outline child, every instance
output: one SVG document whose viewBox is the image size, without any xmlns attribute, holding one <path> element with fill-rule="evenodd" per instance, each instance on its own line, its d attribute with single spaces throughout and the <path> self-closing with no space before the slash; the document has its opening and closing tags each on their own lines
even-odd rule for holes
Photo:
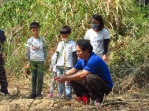
<svg viewBox="0 0 149 111">
<path fill-rule="evenodd" d="M 68 35 L 69 36 L 71 32 L 71 28 L 68 26 L 63 26 L 60 31 L 61 36 L 62 40 L 63 41 L 59 42 L 57 49 L 57 62 L 56 66 L 57 72 L 57 76 L 60 75 L 64 74 L 66 72 L 73 67 L 73 66 L 76 62 L 77 60 L 76 49 L 76 45 L 74 41 L 68 39 Z M 66 99 L 69 100 L 71 99 L 72 93 L 72 89 L 69 81 L 66 81 L 65 84 L 65 91 Z M 58 92 L 57 97 L 61 97 L 61 98 L 63 97 L 64 85 L 64 84 L 59 83 L 58 86 L 59 94 Z"/>
<path fill-rule="evenodd" d="M 54 53 L 51 59 L 51 64 L 49 70 L 50 71 L 52 71 L 53 76 L 50 87 L 50 91 L 48 95 L 46 96 L 49 97 L 53 97 L 53 93 L 55 84 L 55 80 L 53 79 L 57 76 L 56 69 L 56 63 L 57 53 Z"/>
<path fill-rule="evenodd" d="M 44 62 L 46 59 L 46 50 L 45 52 L 46 47 L 46 43 L 44 38 L 39 36 L 40 29 L 40 25 L 36 22 L 33 22 L 30 24 L 30 28 L 32 35 L 33 33 L 33 37 L 29 38 L 26 45 L 27 47 L 27 58 L 30 62 L 31 76 L 32 77 L 31 82 L 32 85 L 31 90 L 32 88 L 31 93 L 32 94 L 28 97 L 31 99 L 35 99 L 36 97 L 38 98 L 42 98 L 42 93 L 41 95 L 42 90 L 43 80 L 43 74 L 44 70 L 43 68 Z M 37 91 L 36 89 L 37 87 Z"/>
</svg>

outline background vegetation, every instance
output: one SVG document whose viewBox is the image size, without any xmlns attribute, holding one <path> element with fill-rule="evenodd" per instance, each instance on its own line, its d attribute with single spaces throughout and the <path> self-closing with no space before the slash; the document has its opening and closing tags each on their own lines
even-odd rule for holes
<svg viewBox="0 0 149 111">
<path fill-rule="evenodd" d="M 148 33 L 149 25 L 149 14 L 147 8 L 138 4 L 133 0 L 73 0 L 13 0 L 9 0 L 3 4 L 0 8 L 0 25 L 2 30 L 4 30 L 7 37 L 7 50 L 6 67 L 8 74 L 16 75 L 17 77 L 23 75 L 24 67 L 26 63 L 25 56 L 26 53 L 25 48 L 25 44 L 28 38 L 31 36 L 29 28 L 29 24 L 34 21 L 40 22 L 41 26 L 41 35 L 45 37 L 48 43 L 48 62 L 50 59 L 51 55 L 55 49 L 60 38 L 59 34 L 59 30 L 63 25 L 67 25 L 71 26 L 72 30 L 71 38 L 76 41 L 78 39 L 84 37 L 86 30 L 90 28 L 90 22 L 92 14 L 98 13 L 102 15 L 104 19 L 105 23 L 105 27 L 110 31 L 111 41 L 109 47 L 109 60 L 107 63 L 109 66 L 113 77 L 121 78 L 130 73 L 133 69 L 135 67 L 143 64 L 146 59 L 148 59 L 149 53 L 148 54 L 149 40 L 149 31 Z"/>
</svg>

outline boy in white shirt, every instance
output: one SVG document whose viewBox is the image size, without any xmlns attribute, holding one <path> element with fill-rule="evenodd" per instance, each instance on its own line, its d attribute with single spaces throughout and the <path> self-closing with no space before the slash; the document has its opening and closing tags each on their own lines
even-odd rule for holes
<svg viewBox="0 0 149 111">
<path fill-rule="evenodd" d="M 68 37 L 69 36 L 71 32 L 71 28 L 68 26 L 63 26 L 60 31 L 61 36 L 62 40 L 63 41 L 59 42 L 58 46 L 56 52 L 57 50 L 57 62 L 56 66 L 57 70 L 57 76 L 60 75 L 64 74 L 66 72 L 74 66 L 77 60 L 76 49 L 76 45 L 74 41 L 73 40 L 69 40 Z M 70 100 L 72 96 L 72 89 L 71 85 L 69 81 L 66 81 L 65 84 L 65 89 L 64 88 L 64 84 L 59 83 L 58 86 L 59 94 L 57 94 L 57 97 L 61 97 L 62 99 L 63 95 L 63 91 L 65 90 L 66 100 Z"/>
</svg>

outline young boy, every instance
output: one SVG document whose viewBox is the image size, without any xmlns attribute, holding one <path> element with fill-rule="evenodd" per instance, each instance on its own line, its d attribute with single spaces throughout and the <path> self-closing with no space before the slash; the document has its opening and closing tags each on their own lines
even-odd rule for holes
<svg viewBox="0 0 149 111">
<path fill-rule="evenodd" d="M 57 62 L 56 67 L 57 71 L 57 75 L 61 75 L 63 74 L 73 67 L 77 60 L 76 49 L 76 45 L 74 41 L 68 39 L 68 35 L 69 36 L 71 32 L 71 28 L 68 26 L 63 26 L 60 31 L 60 35 L 61 35 L 62 40 L 63 41 L 59 42 L 56 52 L 57 50 Z M 69 81 L 66 81 L 65 84 L 65 91 L 66 99 L 69 100 L 71 99 L 72 93 L 72 89 Z M 63 97 L 64 85 L 64 84 L 59 83 L 58 86 L 59 94 L 57 94 L 57 97 L 61 97 L 61 98 Z"/>
<path fill-rule="evenodd" d="M 38 98 L 42 98 L 42 93 L 41 95 L 42 90 L 43 80 L 43 74 L 44 70 L 43 68 L 44 62 L 46 59 L 46 42 L 44 38 L 39 36 L 40 29 L 40 25 L 36 22 L 32 22 L 30 25 L 30 28 L 31 32 L 33 35 L 32 37 L 28 39 L 26 46 L 27 46 L 27 60 L 31 61 L 30 62 L 31 76 L 32 77 L 31 82 L 32 85 L 31 90 L 32 88 L 31 92 L 31 96 L 30 94 L 29 98 L 34 99 L 37 97 Z M 36 89 L 37 87 L 37 91 Z"/>
</svg>

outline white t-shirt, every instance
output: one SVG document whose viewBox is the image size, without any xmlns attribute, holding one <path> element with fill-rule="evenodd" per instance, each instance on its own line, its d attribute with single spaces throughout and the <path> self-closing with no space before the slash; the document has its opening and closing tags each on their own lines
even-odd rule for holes
<svg viewBox="0 0 149 111">
<path fill-rule="evenodd" d="M 54 73 L 55 71 L 56 73 L 56 63 L 57 53 L 54 53 L 52 57 L 51 58 L 51 63 L 50 67 Z"/>
<path fill-rule="evenodd" d="M 86 39 L 90 40 L 90 42 L 93 47 L 93 52 L 99 56 L 102 57 L 103 56 L 104 46 L 103 45 L 104 39 L 109 39 L 110 37 L 110 35 L 107 29 L 103 28 L 101 31 L 97 32 L 96 32 L 92 29 L 87 30 L 86 35 L 85 33 L 84 39 Z"/>
<path fill-rule="evenodd" d="M 68 67 L 73 67 L 73 59 L 72 52 L 76 51 L 76 45 L 74 41 L 70 40 L 71 41 L 65 42 L 63 41 L 59 42 L 57 49 L 58 53 L 59 52 L 57 64 L 56 66 L 64 66 L 64 57 L 65 59 L 65 66 Z"/>
<path fill-rule="evenodd" d="M 44 61 L 45 60 L 44 55 L 43 48 L 46 44 L 46 42 L 44 38 L 42 37 L 41 37 L 37 39 L 33 37 L 32 37 L 28 39 L 26 46 L 29 47 L 30 47 L 30 60 L 33 61 Z"/>
</svg>

